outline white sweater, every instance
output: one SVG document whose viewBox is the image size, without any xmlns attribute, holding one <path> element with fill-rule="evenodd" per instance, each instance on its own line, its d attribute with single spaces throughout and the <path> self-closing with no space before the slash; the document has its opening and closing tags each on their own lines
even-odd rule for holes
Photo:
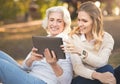
<svg viewBox="0 0 120 84">
<path fill-rule="evenodd" d="M 75 75 L 79 76 L 77 75 L 90 79 L 92 79 L 91 74 L 92 76 L 92 74 L 95 70 L 96 69 L 101 67 L 107 64 L 108 62 L 108 60 L 112 50 L 113 50 L 114 41 L 112 37 L 109 33 L 105 32 L 103 39 L 102 45 L 101 46 L 99 50 L 100 51 L 95 51 L 94 48 L 93 43 L 94 45 L 94 40 L 93 40 L 89 42 L 86 39 L 84 35 L 79 36 L 75 35 L 74 34 L 73 38 L 71 38 L 70 42 L 74 43 L 76 46 L 81 48 L 82 49 L 87 51 L 88 53 L 88 54 L 87 58 L 83 59 L 83 58 L 76 54 L 71 54 L 71 59 L 73 67 L 73 69 L 75 73 Z"/>
</svg>

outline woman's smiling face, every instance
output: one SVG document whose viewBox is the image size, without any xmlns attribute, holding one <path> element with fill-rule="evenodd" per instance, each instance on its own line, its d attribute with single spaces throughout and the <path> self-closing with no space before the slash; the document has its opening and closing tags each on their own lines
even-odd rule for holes
<svg viewBox="0 0 120 84">
<path fill-rule="evenodd" d="M 48 30 L 52 36 L 55 36 L 59 34 L 64 31 L 65 24 L 63 18 L 63 16 L 61 12 L 53 12 L 49 14 L 48 23 Z"/>
<path fill-rule="evenodd" d="M 80 29 L 80 33 L 83 34 L 91 34 L 93 21 L 92 19 L 87 12 L 83 11 L 79 11 L 81 12 L 78 12 L 78 25 Z"/>
</svg>

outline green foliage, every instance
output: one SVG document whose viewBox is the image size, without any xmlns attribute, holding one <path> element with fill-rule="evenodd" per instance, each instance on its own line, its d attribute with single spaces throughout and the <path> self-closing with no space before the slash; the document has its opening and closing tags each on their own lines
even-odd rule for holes
<svg viewBox="0 0 120 84">
<path fill-rule="evenodd" d="M 37 14 L 40 15 L 40 18 L 37 19 L 42 19 L 44 17 L 46 9 L 52 6 L 56 5 L 60 5 L 62 3 L 58 0 L 38 0 L 34 1 L 30 0 L 0 0 L 0 20 L 3 20 L 1 21 L 8 19 L 15 19 L 19 17 L 19 16 L 23 16 L 24 18 L 25 13 L 30 12 L 30 4 L 33 2 L 39 7 L 36 9 L 37 11 Z M 35 14 L 36 14 L 36 13 L 32 12 Z"/>
<path fill-rule="evenodd" d="M 29 10 L 29 7 L 31 0 L 21 0 L 15 4 L 19 5 L 18 6 L 20 10 L 20 14 L 21 12 L 23 14 Z"/>
<path fill-rule="evenodd" d="M 11 0 L 7 1 L 9 0 L 0 0 L 0 20 L 9 19 L 10 18 L 14 19 L 19 11 L 19 8 L 16 3 Z"/>
<path fill-rule="evenodd" d="M 38 10 L 38 11 L 41 15 L 41 19 L 43 19 L 44 18 L 46 9 L 53 6 L 60 5 L 62 4 L 61 1 L 57 0 L 37 0 L 36 3 L 39 7 Z"/>
</svg>

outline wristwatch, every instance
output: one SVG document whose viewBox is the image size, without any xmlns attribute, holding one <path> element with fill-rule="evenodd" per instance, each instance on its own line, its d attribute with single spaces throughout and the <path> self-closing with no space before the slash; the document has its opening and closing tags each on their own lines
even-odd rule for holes
<svg viewBox="0 0 120 84">
<path fill-rule="evenodd" d="M 84 49 L 82 52 L 82 58 L 85 59 L 88 55 L 88 54 Z"/>
<path fill-rule="evenodd" d="M 83 59 L 85 59 L 88 55 L 88 54 L 85 50 L 81 50 L 83 51 L 77 54 Z"/>
<path fill-rule="evenodd" d="M 83 55 L 87 55 L 87 53 L 84 49 L 82 52 Z"/>
</svg>

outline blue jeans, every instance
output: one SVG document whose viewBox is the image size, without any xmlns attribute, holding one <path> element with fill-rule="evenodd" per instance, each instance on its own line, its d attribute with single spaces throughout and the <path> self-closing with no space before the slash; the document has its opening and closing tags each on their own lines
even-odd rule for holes
<svg viewBox="0 0 120 84">
<path fill-rule="evenodd" d="M 116 79 L 117 83 L 118 84 L 120 84 L 120 66 L 119 66 L 115 68 L 114 71 L 114 75 Z"/>
<path fill-rule="evenodd" d="M 84 78 L 80 76 L 78 76 L 74 78 L 73 79 L 71 84 L 103 84 L 98 80 L 92 80 Z M 114 73 L 114 70 L 112 66 L 111 65 L 108 65 L 104 66 L 96 70 L 98 72 L 102 72 L 100 73 L 104 72 L 107 72 L 108 71 L 112 73 Z"/>
<path fill-rule="evenodd" d="M 3 84 L 47 84 L 45 82 L 40 79 L 37 78 L 31 75 L 25 71 L 23 70 L 22 69 L 18 63 L 7 54 L 1 51 L 0 52 L 0 80 L 1 80 Z"/>
</svg>

